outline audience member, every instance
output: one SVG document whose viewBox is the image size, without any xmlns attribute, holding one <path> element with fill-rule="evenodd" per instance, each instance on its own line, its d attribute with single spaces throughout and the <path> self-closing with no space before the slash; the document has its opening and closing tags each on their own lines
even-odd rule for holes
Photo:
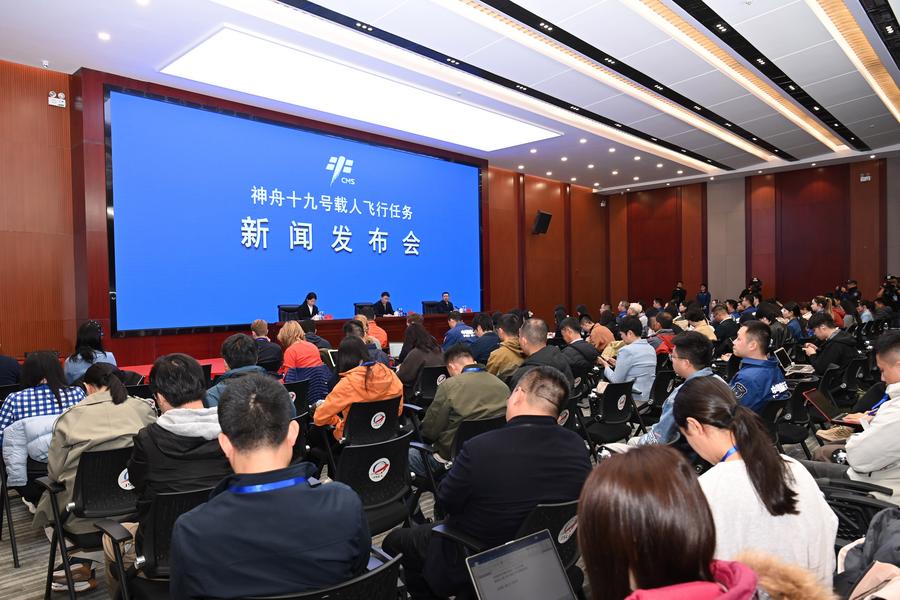
<svg viewBox="0 0 900 600">
<path fill-rule="evenodd" d="M 803 337 L 805 328 L 800 322 L 801 314 L 801 310 L 798 304 L 794 302 L 787 302 L 782 309 L 782 317 L 787 320 L 786 327 L 790 336 L 790 341 L 798 341 Z"/>
<path fill-rule="evenodd" d="M 646 342 L 648 342 L 657 354 L 670 354 L 672 347 L 671 342 L 675 335 L 671 314 L 666 311 L 661 311 L 651 320 L 650 327 L 651 330 Z"/>
<path fill-rule="evenodd" d="M 637 600 L 700 599 L 755 600 L 757 596 L 757 575 L 743 563 L 714 560 L 717 534 L 713 518 L 693 470 L 680 453 L 671 448 L 647 447 L 611 457 L 593 469 L 582 490 L 579 502 L 577 536 L 590 586 L 592 600 Z"/>
<path fill-rule="evenodd" d="M 299 426 L 291 417 L 291 401 L 285 388 L 271 377 L 254 374 L 236 380 L 223 394 L 218 412 L 222 431 L 218 440 L 235 473 L 220 483 L 203 505 L 179 517 L 172 532 L 170 596 L 181 599 L 228 598 L 287 595 L 332 586 L 361 574 L 367 565 L 371 542 L 367 522 L 359 496 L 346 485 L 336 482 L 323 484 L 313 478 L 315 466 L 307 462 L 290 464 Z"/>
<path fill-rule="evenodd" d="M 523 375 L 509 397 L 506 411 L 507 425 L 500 429 L 482 434 L 469 440 L 454 460 L 452 468 L 439 485 L 435 499 L 448 515 L 446 523 L 454 529 L 479 539 L 489 548 L 511 540 L 526 517 L 537 504 L 576 500 L 591 467 L 582 439 L 577 433 L 557 425 L 558 415 L 569 394 L 568 382 L 560 372 L 548 366 L 537 366 Z M 433 523 L 410 528 L 394 529 L 384 540 L 383 549 L 392 556 L 402 553 L 409 591 L 414 599 L 454 596 L 469 585 L 464 558 L 453 543 L 432 535 Z"/>
<path fill-rule="evenodd" d="M 695 300 L 704 315 L 709 315 L 710 307 L 712 300 L 711 294 L 710 294 L 706 283 L 701 283 L 698 294 L 696 296 Z"/>
<path fill-rule="evenodd" d="M 845 299 L 840 301 L 841 307 L 845 314 L 842 322 L 837 324 L 842 328 L 846 330 L 857 324 L 857 316 L 859 304 L 855 301 Z"/>
<path fill-rule="evenodd" d="M 674 418 L 691 447 L 705 460 L 714 466 L 699 478 L 713 515 L 717 532 L 716 558 L 728 560 L 745 550 L 761 551 L 778 557 L 786 562 L 812 571 L 821 583 L 830 587 L 835 563 L 834 547 L 838 520 L 827 504 L 813 477 L 796 461 L 778 453 L 759 417 L 746 407 L 737 403 L 730 389 L 720 380 L 708 377 L 694 379 L 683 386 L 675 401 Z"/>
<path fill-rule="evenodd" d="M 635 302 L 628 305 L 627 316 L 638 318 L 641 323 L 644 332 L 646 332 L 648 325 L 648 318 L 643 312 L 643 308 L 640 303 Z"/>
<path fill-rule="evenodd" d="M 740 295 L 742 297 L 748 294 L 752 293 L 762 295 L 762 281 L 757 277 L 753 277 L 748 284 L 747 288 L 742 291 Z"/>
<path fill-rule="evenodd" d="M 880 296 L 875 298 L 874 303 L 875 310 L 873 316 L 876 321 L 883 321 L 885 320 L 889 321 L 893 319 L 893 310 L 885 297 Z"/>
<path fill-rule="evenodd" d="M 624 346 L 619 349 L 616 359 L 599 358 L 600 364 L 605 367 L 604 374 L 609 383 L 620 383 L 628 381 L 634 381 L 632 388 L 632 397 L 636 403 L 647 402 L 655 379 L 657 361 L 656 353 L 647 340 L 641 339 L 641 323 L 635 318 L 631 317 L 621 320 L 620 329 Z"/>
<path fill-rule="evenodd" d="M 790 341 L 790 333 L 786 327 L 779 321 L 780 309 L 772 303 L 764 302 L 757 307 L 756 318 L 769 327 L 771 339 L 769 350 L 773 351 L 782 347 Z"/>
<path fill-rule="evenodd" d="M 858 282 L 854 279 L 849 279 L 846 283 L 845 290 L 842 294 L 840 300 L 849 300 L 853 302 L 859 302 L 862 298 L 862 294 L 858 287 Z"/>
<path fill-rule="evenodd" d="M 568 362 L 574 377 L 584 377 L 596 364 L 600 354 L 596 347 L 581 338 L 580 331 L 580 325 L 574 317 L 567 317 L 560 324 L 560 334 L 566 345 L 562 351 L 564 357 Z"/>
<path fill-rule="evenodd" d="M 739 403 L 757 413 L 762 413 L 766 402 L 771 399 L 782 400 L 791 396 L 777 360 L 768 356 L 767 350 L 770 345 L 770 331 L 768 326 L 757 320 L 742 325 L 733 344 L 734 354 L 742 359 L 740 368 L 729 384 Z"/>
<path fill-rule="evenodd" d="M 389 345 L 387 332 L 377 324 L 375 317 L 374 311 L 372 307 L 362 307 L 361 314 L 354 317 L 362 322 L 368 336 L 376 341 L 382 350 L 388 349 Z"/>
<path fill-rule="evenodd" d="M 624 300 L 620 300 L 617 306 L 616 317 L 617 323 L 626 317 L 629 305 L 628 301 Z"/>
<path fill-rule="evenodd" d="M 689 324 L 692 330 L 700 333 L 712 341 L 716 341 L 717 337 L 714 329 L 707 320 L 705 312 L 695 305 L 685 313 L 685 318 Z"/>
<path fill-rule="evenodd" d="M 334 425 L 334 436 L 337 441 L 342 439 L 345 419 L 353 403 L 385 400 L 403 396 L 403 384 L 393 370 L 381 363 L 372 360 L 363 341 L 356 336 L 347 336 L 339 345 L 337 370 L 341 377 L 334 388 L 316 409 L 314 415 L 314 424 L 321 426 Z M 402 413 L 402 398 L 398 411 Z"/>
<path fill-rule="evenodd" d="M 755 315 L 756 311 L 756 306 L 759 301 L 757 295 L 751 292 L 741 297 L 740 312 L 741 317 L 748 315 Z"/>
<path fill-rule="evenodd" d="M 736 322 L 740 317 L 740 305 L 738 301 L 733 299 L 728 299 L 725 301 L 725 305 L 732 319 Z"/>
<path fill-rule="evenodd" d="M 856 346 L 856 340 L 852 335 L 840 330 L 830 316 L 824 312 L 813 315 L 809 322 L 809 327 L 820 344 L 820 346 L 810 342 L 805 344 L 803 349 L 818 375 L 823 375 L 830 365 L 834 364 L 842 369 L 846 368 L 853 359 L 859 356 Z"/>
<path fill-rule="evenodd" d="M 462 421 L 485 419 L 501 416 L 505 413 L 509 389 L 500 379 L 486 371 L 484 366 L 476 363 L 468 344 L 456 344 L 443 355 L 449 377 L 438 388 L 434 400 L 427 410 L 421 425 L 422 436 L 428 441 L 432 441 L 437 455 L 424 457 L 422 453 L 411 448 L 409 454 L 411 471 L 421 478 L 426 476 L 427 467 L 436 478 L 446 473 L 444 464 L 451 459 L 451 450 L 456 433 Z"/>
<path fill-rule="evenodd" d="M 431 336 L 421 324 L 413 323 L 408 326 L 404 335 L 404 346 L 409 348 L 409 352 L 397 371 L 397 375 L 403 385 L 404 401 L 412 402 L 416 384 L 424 367 L 434 367 L 443 365 L 444 361 L 440 348 Z"/>
<path fill-rule="evenodd" d="M 815 477 L 823 477 L 849 479 L 886 487 L 893 490 L 893 495 L 887 496 L 876 493 L 877 498 L 900 505 L 900 437 L 897 433 L 900 428 L 900 353 L 900 331 L 890 330 L 881 335 L 875 342 L 876 362 L 882 374 L 881 378 L 887 386 L 883 398 L 866 412 L 847 415 L 844 420 L 867 423 L 863 430 L 850 436 L 845 444 L 846 464 L 815 463 L 803 462 Z"/>
<path fill-rule="evenodd" d="M 486 366 L 488 372 L 502 379 L 510 377 L 513 373 L 524 361 L 525 355 L 519 343 L 519 332 L 521 325 L 521 321 L 515 314 L 505 314 L 500 319 L 496 328 L 500 342 L 498 348 L 491 353 Z"/>
<path fill-rule="evenodd" d="M 226 338 L 221 347 L 221 355 L 226 365 L 227 371 L 216 379 L 216 383 L 206 392 L 205 407 L 216 407 L 220 397 L 225 388 L 233 378 L 254 372 L 265 373 L 265 369 L 257 365 L 258 360 L 257 345 L 254 340 L 245 334 L 235 334 Z M 290 370 L 293 356 L 289 347 L 284 356 L 284 366 Z M 299 325 L 294 320 L 285 324 L 293 323 L 299 330 Z M 315 352 L 318 358 L 318 351 Z"/>
<path fill-rule="evenodd" d="M 676 304 L 680 304 L 685 302 L 686 298 L 687 292 L 682 281 L 678 281 L 675 287 L 672 292 L 671 296 L 671 300 Z"/>
<path fill-rule="evenodd" d="M 406 321 L 407 327 L 415 323 L 424 326 L 424 320 L 421 314 L 413 312 L 407 316 Z M 405 360 L 408 353 L 410 350 L 405 341 L 397 358 L 397 360 L 401 363 Z"/>
<path fill-rule="evenodd" d="M 526 372 L 538 366 L 544 365 L 556 368 L 563 374 L 571 388 L 574 382 L 574 378 L 568 362 L 557 346 L 547 346 L 547 339 L 548 330 L 545 322 L 541 319 L 533 318 L 525 322 L 519 330 L 519 343 L 526 358 L 513 374 L 509 382 L 509 389 L 514 390 L 520 379 Z"/>
<path fill-rule="evenodd" d="M 381 337 L 377 337 L 370 334 L 370 322 L 368 318 L 365 314 L 359 313 L 352 318 L 361 325 L 364 333 L 363 338 L 367 345 L 371 345 L 380 350 L 384 348 Z M 386 343 L 387 336 L 385 332 L 384 337 Z"/>
<path fill-rule="evenodd" d="M 103 333 L 101 325 L 96 321 L 92 320 L 84 323 L 78 329 L 76 337 L 75 352 L 66 359 L 64 366 L 66 381 L 71 384 L 79 380 L 89 367 L 96 362 L 103 362 L 116 366 L 116 359 L 112 353 L 104 351 L 102 341 Z"/>
<path fill-rule="evenodd" d="M 607 328 L 613 335 L 613 339 L 615 340 L 619 339 L 619 335 L 618 320 L 611 310 L 605 310 L 600 313 L 598 320 L 598 324 Z"/>
<path fill-rule="evenodd" d="M 435 308 L 435 312 L 439 314 L 448 314 L 454 310 L 455 308 L 453 304 L 450 300 L 450 296 L 449 292 L 443 292 L 441 300 Z"/>
<path fill-rule="evenodd" d="M 0 385 L 14 385 L 20 383 L 21 375 L 21 367 L 16 359 L 5 355 L 0 355 Z"/>
<path fill-rule="evenodd" d="M 677 376 L 686 382 L 696 377 L 716 377 L 710 367 L 712 355 L 712 347 L 710 341 L 700 333 L 695 331 L 690 331 L 676 335 L 673 340 L 673 349 L 670 355 L 672 368 Z M 630 445 L 669 444 L 678 439 L 679 433 L 673 414 L 673 408 L 676 397 L 684 384 L 680 384 L 672 391 L 662 405 L 659 420 L 644 434 L 628 441 Z"/>
<path fill-rule="evenodd" d="M 486 313 L 478 313 L 473 320 L 474 332 L 477 337 L 471 344 L 472 355 L 479 364 L 486 364 L 492 352 L 500 346 L 500 339 L 498 335 L 494 330 L 494 324 L 491 316 Z"/>
<path fill-rule="evenodd" d="M 394 315 L 395 311 L 390 301 L 390 293 L 387 291 L 383 291 L 378 302 L 375 303 L 373 309 L 373 314 L 375 318 Z"/>
<path fill-rule="evenodd" d="M 445 351 L 454 345 L 461 343 L 473 344 L 476 338 L 475 331 L 468 325 L 463 322 L 461 314 L 455 310 L 448 313 L 448 323 L 449 329 L 445 335 L 441 350 Z"/>
<path fill-rule="evenodd" d="M 304 340 L 313 344 L 318 348 L 328 350 L 332 349 L 332 344 L 327 340 L 317 335 L 317 331 L 316 320 L 308 319 L 301 322 L 300 323 L 304 333 Z"/>
<path fill-rule="evenodd" d="M 315 292 L 309 292 L 306 296 L 304 301 L 300 306 L 298 312 L 298 321 L 301 321 L 314 318 L 318 316 L 320 312 L 319 308 L 317 305 L 317 296 Z"/>
<path fill-rule="evenodd" d="M 0 404 L 0 444 L 8 473 L 8 485 L 18 491 L 24 502 L 32 512 L 43 491 L 33 480 L 45 474 L 40 465 L 34 465 L 29 474 L 28 468 L 29 460 L 46 463 L 54 424 L 59 414 L 82 401 L 85 392 L 79 387 L 67 387 L 63 370 L 54 352 L 30 352 L 23 365 L 21 381 L 22 390 L 11 394 Z"/>
<path fill-rule="evenodd" d="M 50 479 L 63 485 L 65 489 L 57 495 L 58 507 L 66 507 L 73 499 L 75 477 L 80 459 L 84 452 L 132 447 L 134 436 L 139 430 L 155 421 L 156 412 L 147 401 L 127 396 L 125 386 L 116 375 L 116 367 L 108 363 L 98 362 L 88 368 L 83 377 L 88 396 L 61 415 L 55 423 L 48 456 L 48 475 Z M 70 562 L 75 583 L 75 591 L 85 591 L 96 586 L 93 572 L 88 562 L 73 557 Z M 49 494 L 43 494 L 38 505 L 34 519 L 34 527 L 46 527 L 54 520 Z M 67 532 L 77 535 L 97 532 L 92 518 L 77 518 L 70 514 L 64 525 Z M 54 574 L 53 589 L 59 591 L 67 590 L 62 568 Z M 128 516 L 124 515 L 115 519 L 124 520 Z"/>
<path fill-rule="evenodd" d="M 652 300 L 651 307 L 645 311 L 646 316 L 649 318 L 653 317 L 657 314 L 663 309 L 664 303 L 662 298 L 657 297 Z"/>
<path fill-rule="evenodd" d="M 582 314 L 579 320 L 580 324 L 581 332 L 586 339 L 598 352 L 602 352 L 610 342 L 614 341 L 615 338 L 613 332 L 606 326 L 599 323 L 595 323 L 589 314 Z M 611 314 L 607 310 L 607 314 L 611 319 Z"/>
<path fill-rule="evenodd" d="M 874 308 L 874 304 L 867 300 L 861 300 L 857 306 L 858 319 L 861 325 L 874 320 L 873 314 Z"/>
<path fill-rule="evenodd" d="M 359 319 L 354 319 L 345 323 L 343 327 L 343 332 L 345 336 L 350 336 L 357 337 L 362 340 L 368 351 L 370 359 L 389 367 L 391 363 L 390 359 L 386 353 L 384 353 L 377 342 L 367 338 L 365 331 L 365 325 Z"/>
<path fill-rule="evenodd" d="M 803 331 L 806 332 L 807 328 L 808 322 L 812 315 L 812 309 L 811 304 L 807 302 L 802 302 L 804 303 L 800 303 L 800 307 L 801 315 L 800 320 L 803 327 Z"/>
<path fill-rule="evenodd" d="M 278 335 L 278 340 L 285 348 L 283 366 L 285 383 L 292 383 L 305 380 L 309 381 L 307 399 L 309 403 L 313 404 L 323 399 L 329 391 L 329 382 L 333 375 L 329 367 L 325 365 L 322 359 L 320 349 L 308 340 L 303 328 L 297 321 L 289 321 L 284 324 Z"/>
<path fill-rule="evenodd" d="M 737 334 L 739 327 L 737 322 L 729 312 L 726 305 L 718 305 L 713 310 L 713 325 L 717 341 L 721 343 L 727 340 L 734 338 Z"/>
<path fill-rule="evenodd" d="M 265 364 L 278 364 L 279 370 L 283 359 L 283 352 L 280 345 L 271 341 L 268 336 L 268 324 L 265 320 L 259 319 L 255 319 L 251 325 L 251 330 L 254 336 L 254 340 L 257 345 L 258 363 Z"/>
</svg>

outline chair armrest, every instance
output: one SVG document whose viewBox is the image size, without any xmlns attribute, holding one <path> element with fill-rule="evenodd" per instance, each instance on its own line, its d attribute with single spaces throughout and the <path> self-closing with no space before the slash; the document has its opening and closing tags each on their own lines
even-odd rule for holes
<svg viewBox="0 0 900 600">
<path fill-rule="evenodd" d="M 118 522 L 108 519 L 102 519 L 95 522 L 94 526 L 104 534 L 109 536 L 114 541 L 119 543 L 131 541 L 132 537 L 131 533 Z"/>
<path fill-rule="evenodd" d="M 868 493 L 873 492 L 882 494 L 888 496 L 892 496 L 893 490 L 885 487 L 858 481 L 850 480 L 823 478 L 817 478 L 816 483 L 821 487 L 827 487 L 837 489 L 842 489 L 859 492 Z"/>
<path fill-rule="evenodd" d="M 404 402 L 403 408 L 405 412 L 408 409 L 413 412 L 419 414 L 423 414 L 426 409 L 420 406 L 413 404 Z"/>
<path fill-rule="evenodd" d="M 51 480 L 49 476 L 36 478 L 35 482 L 45 490 L 52 494 L 56 494 L 60 493 L 65 490 L 65 485 L 55 481 Z"/>
<path fill-rule="evenodd" d="M 459 544 L 468 550 L 477 553 L 487 549 L 484 543 L 473 537 L 451 528 L 445 524 L 439 524 L 432 529 L 433 534 L 436 534 Z"/>
<path fill-rule="evenodd" d="M 370 550 L 370 556 L 381 561 L 382 564 L 388 562 L 394 558 L 389 555 L 380 547 L 372 546 Z"/>
<path fill-rule="evenodd" d="M 437 452 L 432 445 L 419 442 L 410 442 L 409 447 L 415 449 L 424 454 L 434 454 Z"/>
</svg>

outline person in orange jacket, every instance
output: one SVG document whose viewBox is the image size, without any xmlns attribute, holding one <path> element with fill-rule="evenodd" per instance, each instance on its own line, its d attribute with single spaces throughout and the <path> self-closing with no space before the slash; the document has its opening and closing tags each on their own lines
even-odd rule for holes
<svg viewBox="0 0 900 600">
<path fill-rule="evenodd" d="M 351 405 L 355 402 L 369 402 L 401 397 L 403 392 L 403 384 L 393 370 L 382 364 L 371 360 L 365 343 L 357 336 L 348 336 L 339 344 L 337 368 L 341 379 L 320 405 L 315 409 L 314 422 L 317 426 L 335 425 L 334 436 L 338 441 L 342 439 L 345 420 Z M 398 412 L 402 413 L 403 405 L 401 398 Z"/>
</svg>

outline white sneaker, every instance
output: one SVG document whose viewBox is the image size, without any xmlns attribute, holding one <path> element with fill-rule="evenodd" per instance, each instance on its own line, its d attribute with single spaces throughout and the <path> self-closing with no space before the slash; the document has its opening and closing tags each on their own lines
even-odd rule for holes
<svg viewBox="0 0 900 600">
<path fill-rule="evenodd" d="M 35 505 L 23 497 L 21 499 L 23 503 L 31 514 L 35 514 L 36 510 L 36 509 Z"/>
</svg>

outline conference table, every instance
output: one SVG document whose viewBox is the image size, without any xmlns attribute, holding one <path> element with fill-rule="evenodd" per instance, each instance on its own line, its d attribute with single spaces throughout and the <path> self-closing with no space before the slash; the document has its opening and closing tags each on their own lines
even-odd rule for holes
<svg viewBox="0 0 900 600">
<path fill-rule="evenodd" d="M 199 359 L 198 362 L 202 365 L 211 365 L 211 376 L 214 378 L 226 372 L 227 370 L 224 359 L 220 358 L 210 358 L 208 359 Z M 129 371 L 139 373 L 148 381 L 153 364 L 144 364 L 119 367 L 124 371 Z"/>
</svg>

